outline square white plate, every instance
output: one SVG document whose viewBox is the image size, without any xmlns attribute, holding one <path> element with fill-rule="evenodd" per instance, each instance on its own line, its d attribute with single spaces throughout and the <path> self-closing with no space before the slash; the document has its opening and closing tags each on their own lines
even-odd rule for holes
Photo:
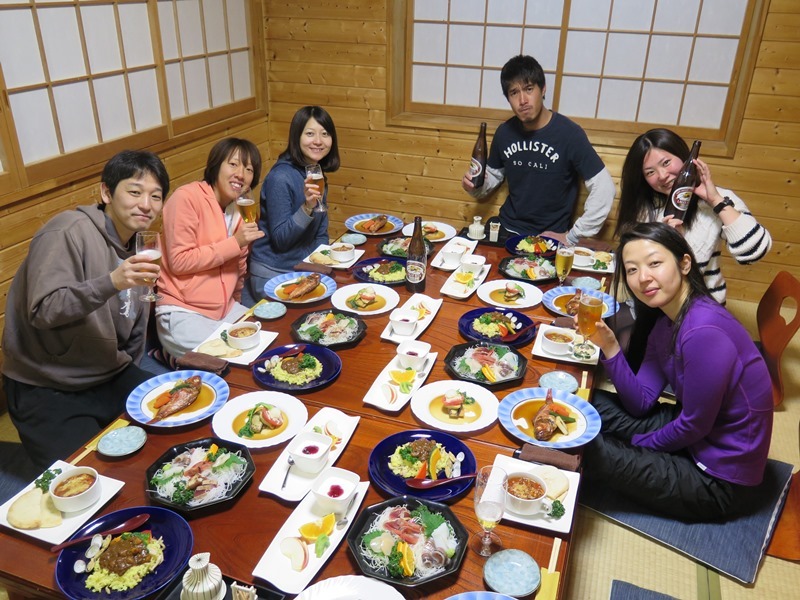
<svg viewBox="0 0 800 600">
<path fill-rule="evenodd" d="M 403 304 L 402 308 L 414 310 L 421 304 L 430 312 L 418 320 L 414 331 L 411 335 L 401 336 L 394 333 L 391 322 L 388 323 L 381 334 L 381 338 L 397 344 L 409 340 L 414 340 L 419 337 L 424 330 L 428 327 L 435 317 L 442 304 L 443 299 L 435 299 L 423 294 L 415 293 Z"/>
<path fill-rule="evenodd" d="M 485 264 L 473 280 L 473 285 L 469 286 L 459 283 L 455 279 L 456 274 L 460 272 L 460 268 L 449 277 L 440 289 L 440 293 L 459 299 L 465 299 L 474 293 L 482 284 L 488 275 L 492 265 L 490 264 Z"/>
<path fill-rule="evenodd" d="M 241 356 L 230 358 L 224 358 L 228 363 L 246 366 L 258 358 L 261 353 L 277 338 L 278 334 L 274 332 L 266 331 L 262 329 L 259 333 L 260 340 L 258 344 L 252 348 L 243 351 Z M 233 326 L 233 323 L 223 323 L 205 340 L 192 350 L 196 352 L 200 346 L 208 341 L 219 338 L 222 332 Z"/>
<path fill-rule="evenodd" d="M 389 383 L 391 379 L 389 372 L 393 370 L 403 370 L 397 355 L 390 361 L 375 380 L 363 399 L 363 404 L 369 404 L 388 412 L 398 412 L 408 403 L 415 391 L 421 387 L 429 375 L 438 356 L 438 353 L 433 352 L 428 354 L 422 369 L 417 372 L 417 376 L 410 390 L 407 394 L 400 392 L 398 386 Z M 395 402 L 390 403 L 388 396 L 383 387 L 392 388 L 397 394 Z"/>
<path fill-rule="evenodd" d="M 538 329 L 537 334 L 532 351 L 532 356 L 536 356 L 548 359 L 581 364 L 597 365 L 599 358 L 599 348 L 595 346 L 595 351 L 590 359 L 579 359 L 575 357 L 571 353 L 565 354 L 554 354 L 547 351 L 542 347 L 542 337 L 549 329 L 560 329 L 560 328 L 545 324 L 541 324 Z"/>
<path fill-rule="evenodd" d="M 300 571 L 292 570 L 289 559 L 280 551 L 281 540 L 288 537 L 299 537 L 298 530 L 303 524 L 320 519 L 326 515 L 317 507 L 314 494 L 308 494 L 287 519 L 262 556 L 251 574 L 270 582 L 281 590 L 291 594 L 299 594 L 335 552 L 338 546 L 345 537 L 350 526 L 351 526 L 370 485 L 368 481 L 363 481 L 358 484 L 354 493 L 357 494 L 356 500 L 348 513 L 350 517 L 348 527 L 334 530 L 329 537 L 330 545 L 318 559 L 311 544 L 306 546 L 309 554 L 307 567 Z"/>
<path fill-rule="evenodd" d="M 467 256 L 473 253 L 478 243 L 478 240 L 471 240 L 460 237 L 454 237 L 446 243 L 431 261 L 431 266 L 446 271 L 454 271 L 460 266 L 458 265 L 451 267 L 443 265 L 442 252 L 456 249 L 460 247 L 464 248 L 463 256 Z"/>
<path fill-rule="evenodd" d="M 292 468 L 286 480 L 286 486 L 281 489 L 288 465 L 288 443 L 259 485 L 259 491 L 270 493 L 285 500 L 295 502 L 300 501 L 309 491 L 318 474 L 310 474 L 303 472 L 296 468 Z M 301 431 L 312 431 L 316 425 L 324 430 L 327 423 L 334 421 L 341 437 L 340 443 L 329 454 L 326 467 L 333 466 L 348 443 L 361 417 L 351 417 L 334 408 L 324 407 L 307 422 Z"/>
<path fill-rule="evenodd" d="M 508 510 L 507 506 L 501 519 L 561 533 L 569 533 L 573 522 L 580 478 L 579 473 L 561 470 L 569 482 L 569 488 L 565 496 L 560 499 L 565 509 L 565 514 L 557 520 L 542 513 L 531 515 L 519 515 Z M 542 465 L 503 455 L 497 455 L 493 464 L 500 467 L 508 474 L 519 472 L 535 473 L 537 468 Z"/>
<path fill-rule="evenodd" d="M 63 522 L 57 527 L 26 530 L 17 529 L 9 524 L 7 520 L 8 511 L 12 503 L 21 495 L 34 487 L 33 481 L 0 507 L 0 523 L 6 527 L 23 534 L 43 541 L 53 545 L 59 544 L 65 541 L 97 512 L 124 486 L 124 482 L 101 475 L 99 475 L 101 486 L 101 495 L 99 500 L 91 506 L 81 511 L 69 513 L 63 513 Z M 69 463 L 58 460 L 49 469 L 59 468 L 65 470 L 73 467 Z"/>
<path fill-rule="evenodd" d="M 347 269 L 356 263 L 366 251 L 362 249 L 355 249 L 353 258 L 349 261 L 327 265 L 334 269 Z M 305 262 L 315 264 L 311 259 L 311 255 L 316 252 L 320 252 L 324 250 L 330 250 L 332 246 L 325 244 L 321 244 L 311 253 L 302 260 Z"/>
</svg>

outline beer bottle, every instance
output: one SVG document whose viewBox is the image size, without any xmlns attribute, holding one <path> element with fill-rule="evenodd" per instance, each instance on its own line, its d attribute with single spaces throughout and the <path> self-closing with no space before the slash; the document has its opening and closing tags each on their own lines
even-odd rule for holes
<svg viewBox="0 0 800 600">
<path fill-rule="evenodd" d="M 484 183 L 487 156 L 486 143 L 486 123 L 482 121 L 479 134 L 473 149 L 469 172 L 471 176 L 471 180 L 476 189 L 482 187 Z"/>
<path fill-rule="evenodd" d="M 694 189 L 698 183 L 697 169 L 694 161 L 698 156 L 701 142 L 695 139 L 689 157 L 683 165 L 675 180 L 667 203 L 664 212 L 664 216 L 671 216 L 674 218 L 683 220 L 690 207 L 697 203 L 697 197 L 694 193 Z"/>
<path fill-rule="evenodd" d="M 422 221 L 420 216 L 414 217 L 414 225 L 413 232 L 410 243 L 408 247 L 406 267 L 406 289 L 413 293 L 425 291 L 426 269 L 427 260 L 426 249 L 423 237 L 422 226 Z"/>
</svg>

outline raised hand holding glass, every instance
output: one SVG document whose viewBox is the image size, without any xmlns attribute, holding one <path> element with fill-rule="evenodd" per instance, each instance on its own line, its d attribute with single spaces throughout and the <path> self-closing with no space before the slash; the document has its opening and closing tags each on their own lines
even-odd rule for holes
<svg viewBox="0 0 800 600">
<path fill-rule="evenodd" d="M 312 210 L 315 212 L 326 212 L 327 210 L 323 200 L 325 189 L 325 181 L 321 166 L 318 164 L 310 164 L 305 166 L 306 172 L 306 181 L 315 185 L 318 187 L 320 195 L 316 207 Z"/>
<path fill-rule="evenodd" d="M 160 233 L 152 231 L 141 231 L 136 233 L 135 247 L 137 255 L 145 257 L 151 262 L 160 265 L 162 254 L 160 239 Z M 153 302 L 161 299 L 161 296 L 156 293 L 153 287 L 156 281 L 155 277 L 145 279 L 147 286 L 146 292 L 140 296 L 140 300 L 147 302 Z"/>
</svg>

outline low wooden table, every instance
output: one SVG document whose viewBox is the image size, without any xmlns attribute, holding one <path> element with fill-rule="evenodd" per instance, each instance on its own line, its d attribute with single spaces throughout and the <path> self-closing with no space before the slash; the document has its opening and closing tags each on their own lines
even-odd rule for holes
<svg viewBox="0 0 800 600">
<path fill-rule="evenodd" d="M 376 377 L 396 353 L 396 345 L 379 337 L 388 322 L 388 313 L 367 318 L 367 336 L 354 347 L 339 351 L 343 366 L 339 378 L 324 388 L 298 394 L 313 416 L 321 407 L 332 406 L 348 414 L 362 416 L 355 433 L 336 465 L 360 474 L 362 481 L 369 479 L 366 459 L 376 444 L 389 435 L 408 429 L 428 427 L 414 416 L 408 405 L 397 414 L 385 413 L 361 401 Z M 259 492 L 258 486 L 284 447 L 252 450 L 257 469 L 252 481 L 234 502 L 209 515 L 191 519 L 195 552 L 208 551 L 224 574 L 242 582 L 254 582 L 251 572 L 281 526 L 297 505 Z M 177 430 L 148 428 L 149 438 L 144 448 L 131 456 L 115 460 L 91 453 L 79 462 L 127 484 L 96 516 L 126 507 L 147 505 L 145 471 L 170 446 L 213 435 L 209 418 L 203 422 Z M 57 555 L 49 553 L 49 546 L 5 528 L 0 533 L 0 582 L 13 597 L 38 598 L 61 597 L 54 576 Z M 430 343 L 439 357 L 426 382 L 448 379 L 442 361 L 452 345 L 463 342 L 456 325 L 462 313 L 486 305 L 474 294 L 464 301 L 445 297 L 439 313 L 420 339 Z M 487 589 L 481 574 L 486 559 L 469 550 L 458 572 L 417 588 L 400 588 L 406 598 L 445 598 L 461 592 Z M 524 550 L 546 568 L 554 542 L 553 533 L 503 521 L 496 530 L 506 547 Z M 491 464 L 497 454 L 510 455 L 521 444 L 496 422 L 489 429 L 461 437 L 475 455 L 479 465 Z M 518 350 L 530 360 L 523 382 L 491 389 L 499 399 L 520 388 L 537 387 L 540 374 L 556 368 L 570 372 L 580 381 L 582 366 L 531 357 L 532 342 Z M 329 307 L 328 300 L 308 305 L 289 306 L 287 315 L 277 321 L 263 321 L 263 328 L 280 334 L 272 346 L 291 343 L 290 324 L 304 313 Z M 311 583 L 346 574 L 361 574 L 344 540 Z M 233 397 L 260 389 L 250 370 L 233 365 L 226 378 Z M 478 531 L 471 490 L 452 503 L 453 511 L 470 532 Z M 500 279 L 497 266 L 508 254 L 501 248 L 479 245 L 476 252 L 485 255 L 492 268 L 489 279 Z M 430 267 L 425 294 L 435 298 L 450 273 Z M 557 568 L 562 574 L 558 597 L 562 596 L 568 561 L 570 535 L 565 535 L 558 554 Z M 386 494 L 371 485 L 361 508 L 387 499 Z M 334 271 L 333 277 L 339 286 L 357 282 L 349 271 Z M 529 315 L 552 317 L 542 305 L 523 311 Z M 365 258 L 377 256 L 375 237 L 366 243 Z M 397 287 L 402 303 L 411 295 L 401 286 Z M 589 368 L 588 384 L 591 388 L 594 368 Z"/>
</svg>

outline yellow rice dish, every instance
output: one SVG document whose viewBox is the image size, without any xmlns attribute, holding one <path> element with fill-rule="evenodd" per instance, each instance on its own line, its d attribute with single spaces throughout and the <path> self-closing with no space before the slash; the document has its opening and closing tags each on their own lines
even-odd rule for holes
<svg viewBox="0 0 800 600">
<path fill-rule="evenodd" d="M 124 591 L 132 589 L 141 582 L 144 577 L 155 570 L 157 566 L 163 562 L 165 545 L 162 538 L 150 538 L 146 545 L 150 558 L 147 562 L 129 567 L 125 572 L 120 575 L 108 570 L 101 566 L 101 561 L 90 562 L 90 573 L 85 584 L 86 588 L 92 591 L 110 593 L 114 591 Z M 122 534 L 118 539 L 130 534 Z"/>
<path fill-rule="evenodd" d="M 283 368 L 283 363 L 279 363 L 271 368 L 271 373 L 276 380 L 295 385 L 303 385 L 319 377 L 323 368 L 319 360 L 309 354 L 305 354 L 302 358 L 303 362 L 300 365 L 300 369 L 295 373 L 290 373 Z M 313 360 L 313 366 L 310 364 Z"/>
</svg>

